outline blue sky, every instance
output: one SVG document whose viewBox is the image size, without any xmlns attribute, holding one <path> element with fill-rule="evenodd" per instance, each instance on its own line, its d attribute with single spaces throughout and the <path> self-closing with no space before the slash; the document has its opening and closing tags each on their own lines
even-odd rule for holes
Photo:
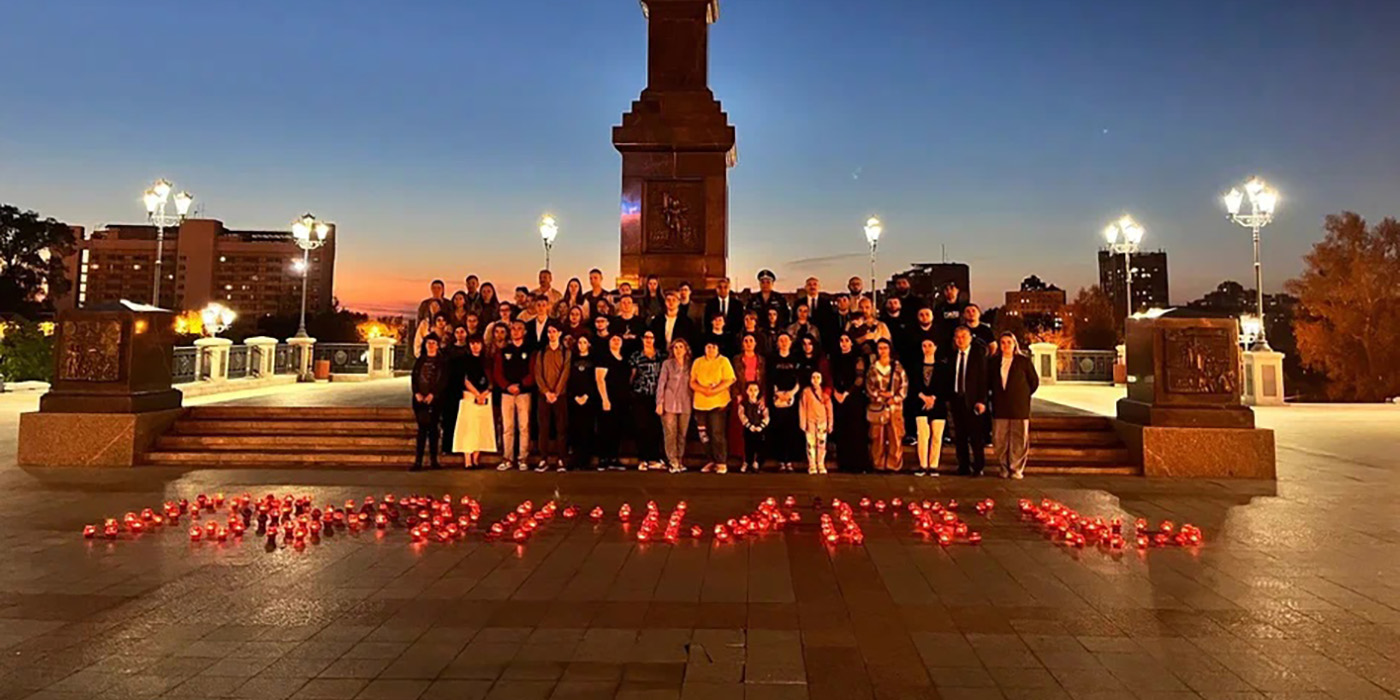
<svg viewBox="0 0 1400 700">
<path fill-rule="evenodd" d="M 1349 0 L 1197 1 L 722 0 L 722 18 L 711 31 L 711 83 L 738 131 L 740 165 L 731 172 L 731 274 L 744 286 L 763 265 L 777 270 L 783 289 L 817 273 L 832 287 L 866 269 L 861 223 L 872 212 L 886 220 L 880 272 L 941 256 L 971 264 L 974 298 L 991 304 L 1031 272 L 1072 290 L 1095 281 L 1094 255 L 1101 226 L 1126 210 L 1148 227 L 1147 245 L 1169 251 L 1173 301 L 1184 303 L 1224 279 L 1251 277 L 1249 234 L 1226 223 L 1217 195 L 1252 172 L 1264 175 L 1284 193 L 1278 221 L 1265 232 L 1266 288 L 1295 275 L 1326 214 L 1352 208 L 1370 219 L 1396 214 L 1400 159 L 1394 116 L 1400 108 L 1400 60 L 1392 44 L 1400 3 Z M 617 271 L 619 164 L 609 133 L 645 83 L 645 24 L 635 0 L 424 0 L 387 4 L 364 0 L 215 3 L 0 0 L 9 96 L 0 112 L 0 199 L 84 226 L 142 219 L 139 193 L 159 175 L 195 192 L 203 213 L 236 228 L 279 228 L 306 209 L 340 224 L 337 293 L 352 308 L 393 308 L 423 296 L 424 279 L 477 273 L 510 286 L 532 278 L 543 258 L 534 226 L 546 209 L 561 219 L 554 268 L 565 278 L 595 265 Z"/>
</svg>

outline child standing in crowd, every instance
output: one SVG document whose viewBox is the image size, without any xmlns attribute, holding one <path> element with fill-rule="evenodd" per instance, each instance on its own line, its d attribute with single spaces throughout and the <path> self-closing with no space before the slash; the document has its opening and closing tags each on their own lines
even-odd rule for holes
<svg viewBox="0 0 1400 700">
<path fill-rule="evenodd" d="M 824 388 L 822 371 L 811 370 L 808 385 L 802 392 L 800 407 L 800 420 L 802 429 L 805 434 L 809 467 L 809 474 L 826 474 L 826 451 L 827 437 L 834 427 L 834 412 L 831 398 Z"/>
<path fill-rule="evenodd" d="M 739 409 L 739 418 L 743 428 L 744 448 L 744 460 L 741 466 L 741 472 L 747 472 L 751 468 L 756 473 L 760 471 L 765 433 L 769 423 L 769 415 L 767 405 L 763 397 L 763 389 L 759 383 L 752 382 L 747 384 Z"/>
</svg>

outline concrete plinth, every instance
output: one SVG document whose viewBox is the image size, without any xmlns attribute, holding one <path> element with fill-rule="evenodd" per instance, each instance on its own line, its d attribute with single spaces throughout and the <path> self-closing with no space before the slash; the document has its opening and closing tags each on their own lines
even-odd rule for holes
<svg viewBox="0 0 1400 700">
<path fill-rule="evenodd" d="M 1271 350 L 1249 350 L 1242 353 L 1244 374 L 1243 400 L 1245 404 L 1261 406 L 1275 406 L 1284 405 L 1284 381 L 1283 364 L 1285 354 Z"/>
<path fill-rule="evenodd" d="M 1058 346 L 1054 343 L 1044 342 L 1030 344 L 1033 365 L 1042 385 L 1054 385 L 1057 381 L 1057 360 Z"/>
<path fill-rule="evenodd" d="M 149 448 L 156 439 L 170 427 L 184 410 L 176 409 L 135 413 L 57 413 L 31 412 L 20 415 L 17 461 L 20 466 L 65 467 L 130 467 L 135 465 L 139 456 Z"/>
<path fill-rule="evenodd" d="M 310 382 L 315 380 L 312 370 L 313 352 L 317 339 L 310 337 L 297 337 L 287 338 L 287 343 L 293 347 L 298 380 L 302 382 Z"/>
<path fill-rule="evenodd" d="M 244 342 L 249 348 L 248 368 L 250 377 L 272 377 L 275 373 L 275 353 L 278 342 L 275 338 L 261 336 L 247 338 Z"/>
<path fill-rule="evenodd" d="M 394 351 L 396 339 L 388 337 L 377 337 L 368 339 L 369 351 L 368 379 L 392 378 L 394 374 Z"/>
<path fill-rule="evenodd" d="M 1119 433 L 1137 460 L 1142 464 L 1144 477 L 1276 479 L 1275 443 L 1273 430 L 1254 428 L 1236 429 L 1144 426 L 1117 420 Z"/>
<path fill-rule="evenodd" d="M 195 372 L 196 381 L 222 382 L 228 379 L 229 356 L 233 341 L 223 338 L 211 337 L 199 339 L 193 342 L 196 349 Z"/>
</svg>

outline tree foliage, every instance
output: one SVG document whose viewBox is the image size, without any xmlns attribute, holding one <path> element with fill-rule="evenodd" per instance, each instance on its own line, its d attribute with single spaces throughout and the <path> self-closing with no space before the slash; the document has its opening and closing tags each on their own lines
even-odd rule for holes
<svg viewBox="0 0 1400 700">
<path fill-rule="evenodd" d="M 0 312 L 25 314 L 31 317 L 38 312 L 52 309 L 51 299 L 66 293 L 73 282 L 67 278 L 63 257 L 73 254 L 76 249 L 76 237 L 69 226 L 52 218 L 40 218 L 35 211 L 23 211 L 11 205 L 0 204 Z"/>
<path fill-rule="evenodd" d="M 1299 353 L 1305 366 L 1324 372 L 1328 378 L 1327 392 L 1332 399 L 1374 401 L 1400 395 L 1400 223 L 1389 217 L 1371 227 L 1355 212 L 1327 216 L 1324 227 L 1326 235 L 1304 258 L 1307 265 L 1301 277 L 1287 282 L 1287 290 L 1299 298 L 1299 307 L 1293 323 Z"/>
<path fill-rule="evenodd" d="M 50 381 L 53 367 L 53 338 L 45 335 L 38 324 L 18 318 L 8 324 L 0 341 L 0 376 L 6 381 Z"/>
<path fill-rule="evenodd" d="M 1057 335 L 1058 340 L 1047 337 L 1047 341 L 1060 343 L 1062 347 L 1072 347 L 1084 349 L 1110 350 L 1115 348 L 1119 339 L 1116 320 L 1112 302 L 1099 286 L 1095 285 L 1086 288 L 1081 288 L 1066 308 L 1063 328 Z M 1064 345 L 1067 340 L 1073 345 Z"/>
</svg>

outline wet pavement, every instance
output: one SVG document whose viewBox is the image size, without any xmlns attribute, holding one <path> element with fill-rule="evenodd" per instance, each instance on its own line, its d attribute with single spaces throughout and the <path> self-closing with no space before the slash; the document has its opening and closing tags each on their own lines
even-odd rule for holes
<svg viewBox="0 0 1400 700">
<path fill-rule="evenodd" d="M 30 470 L 14 467 L 12 414 L 0 428 L 0 680 L 0 698 L 839 698 L 1384 698 L 1400 694 L 1400 469 L 1382 459 L 1353 460 L 1281 448 L 1278 482 L 1150 480 L 1138 477 L 1048 477 L 1023 481 L 833 475 L 575 474 L 246 470 Z M 479 527 L 460 541 L 414 545 L 403 527 L 331 535 L 305 547 L 267 546 L 261 537 L 192 543 L 182 529 L 84 541 L 81 526 L 175 499 L 215 493 L 310 494 L 316 504 L 415 493 L 477 497 L 489 524 L 526 500 L 606 508 L 605 521 L 553 519 L 523 544 L 484 541 Z M 1199 548 L 1078 549 L 1054 543 L 1016 513 L 1017 498 L 1055 498 L 1086 515 L 1196 524 L 1207 539 Z M 908 513 L 856 511 L 865 543 L 824 545 L 816 521 L 832 499 L 961 500 L 963 518 L 984 536 L 981 544 L 941 546 L 915 531 Z M 802 522 L 756 537 L 717 543 L 708 532 L 716 522 L 750 512 L 761 499 L 794 495 Z M 689 503 L 684 524 L 704 526 L 704 539 L 637 543 L 635 518 L 650 499 L 666 517 L 679 499 Z M 967 509 L 982 497 L 998 502 L 988 518 Z M 635 517 L 624 529 L 615 512 L 626 501 Z"/>
</svg>

